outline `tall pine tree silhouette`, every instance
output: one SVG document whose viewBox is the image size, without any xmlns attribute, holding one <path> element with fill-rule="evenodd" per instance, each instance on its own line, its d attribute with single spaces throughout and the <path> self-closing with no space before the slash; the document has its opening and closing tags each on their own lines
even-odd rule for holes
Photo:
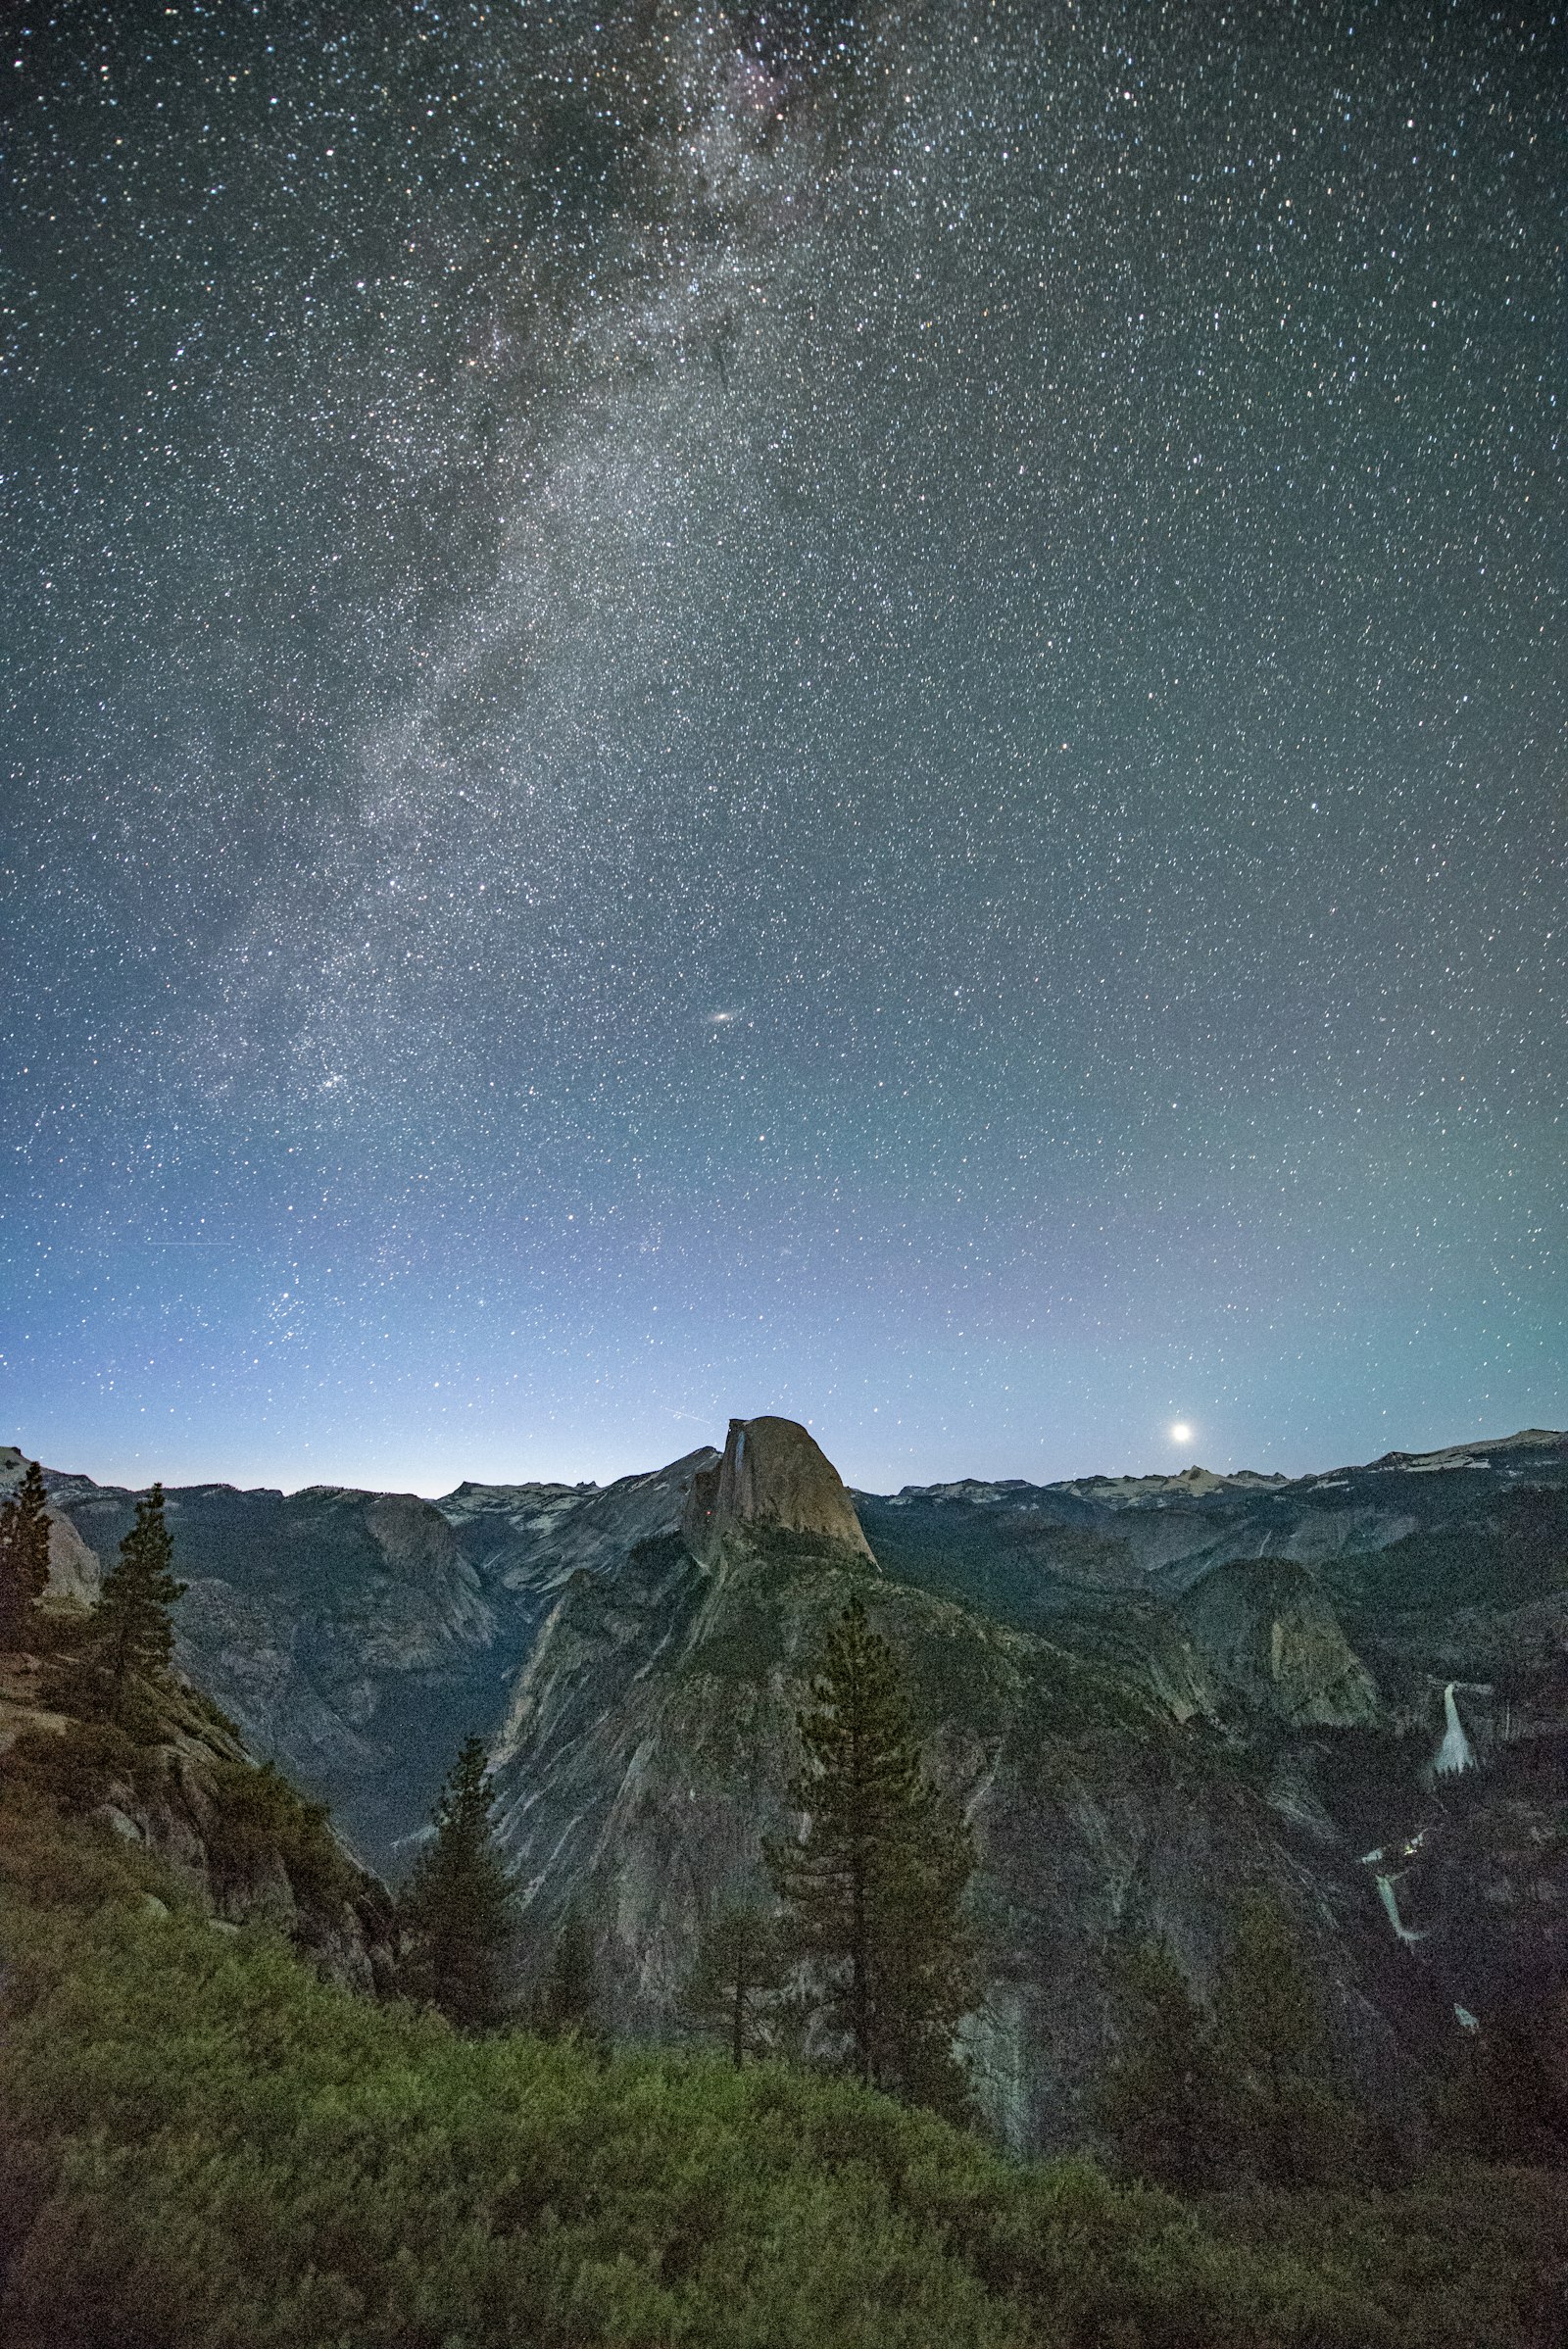
<svg viewBox="0 0 1568 2349">
<path fill-rule="evenodd" d="M 736 2069 L 749 2057 L 766 2053 L 774 2043 L 774 2018 L 784 1986 L 786 1970 L 776 1921 L 755 1906 L 731 1903 L 721 1908 L 703 1934 L 695 1966 L 683 1988 L 681 2003 L 686 2020 L 697 2030 L 720 2036 Z"/>
<path fill-rule="evenodd" d="M 1214 2003 L 1212 2042 L 1219 2097 L 1235 2164 L 1268 2183 L 1292 2187 L 1333 2182 L 1354 2170 L 1360 2151 L 1361 2120 L 1335 2083 L 1322 2001 L 1296 1935 L 1278 1904 L 1267 1894 L 1252 1892 L 1240 1902 L 1233 1942 L 1218 1982 Z"/>
<path fill-rule="evenodd" d="M 400 1981 L 405 1991 L 439 2008 L 460 2029 L 479 2031 L 502 2021 L 504 1961 L 512 1930 L 512 1882 L 493 1835 L 493 1800 L 481 1739 L 467 1737 L 444 1785 L 434 1821 L 435 1834 L 416 1869 L 399 1909 L 407 1943 Z"/>
<path fill-rule="evenodd" d="M 1153 1936 L 1116 1953 L 1114 1975 L 1121 2041 L 1099 2095 L 1099 2118 L 1112 2137 L 1125 2168 L 1140 2178 L 1183 2192 L 1195 2190 L 1205 2177 L 1217 2126 L 1216 2087 L 1208 2020 L 1167 1941 Z"/>
<path fill-rule="evenodd" d="M 47 1589 L 49 1530 L 45 1490 L 38 1462 L 28 1462 L 21 1483 L 0 1508 L 0 1649 L 24 1641 L 32 1610 Z"/>
<path fill-rule="evenodd" d="M 792 1802 L 807 1817 L 804 1836 L 768 1845 L 768 1866 L 783 1905 L 786 1941 L 818 1989 L 818 2012 L 858 2077 L 907 2099 L 956 2112 L 965 2104 L 963 2077 L 953 2048 L 956 2025 L 974 2005 L 978 1987 L 975 1946 L 961 1907 L 973 1861 L 967 1833 L 924 1778 L 896 1660 L 856 1596 L 829 1634 L 808 1706 L 798 1717 L 802 1766 L 790 1788 Z"/>
<path fill-rule="evenodd" d="M 172 1540 L 167 1524 L 162 1484 L 157 1482 L 137 1502 L 133 1525 L 121 1542 L 118 1560 L 106 1578 L 94 1617 L 90 1655 L 99 1688 L 111 1717 L 131 1730 L 145 1729 L 151 1724 L 150 1691 L 164 1680 L 174 1642 L 171 1609 L 186 1587 L 172 1575 Z"/>
<path fill-rule="evenodd" d="M 572 1904 L 564 1913 L 548 1967 L 536 1986 L 529 2015 L 533 2029 L 544 2037 L 576 2039 L 592 2048 L 606 2045 L 602 2025 L 593 1934 L 581 1910 Z"/>
</svg>

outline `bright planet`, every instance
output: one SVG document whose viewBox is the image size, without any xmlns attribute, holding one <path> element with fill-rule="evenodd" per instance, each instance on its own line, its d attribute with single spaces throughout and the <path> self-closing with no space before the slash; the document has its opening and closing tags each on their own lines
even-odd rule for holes
<svg viewBox="0 0 1568 2349">
<path fill-rule="evenodd" d="M 1560 131 L 1563 0 L 57 0 L 7 9 L 0 119 L 0 2345 L 165 2344 L 767 2349 L 1298 2343 L 1568 2349 L 1568 1257 L 1563 1211 L 1568 323 Z"/>
</svg>

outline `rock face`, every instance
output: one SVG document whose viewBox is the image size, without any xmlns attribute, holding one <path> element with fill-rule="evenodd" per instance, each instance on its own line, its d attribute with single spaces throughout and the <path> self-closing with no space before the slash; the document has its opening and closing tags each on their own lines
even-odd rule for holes
<svg viewBox="0 0 1568 2349">
<path fill-rule="evenodd" d="M 52 1510 L 49 1515 L 48 1592 L 51 1597 L 70 1599 L 81 1604 L 91 1604 L 97 1597 L 101 1582 L 100 1564 L 68 1516 Z M 24 1454 L 14 1445 L 0 1445 L 0 1501 L 22 1481 L 27 1464 Z"/>
<path fill-rule="evenodd" d="M 256 1750 L 270 1756 L 334 1809 L 355 1845 L 376 1866 L 394 1866 L 397 1841 L 427 1813 L 455 1744 L 471 1725 L 487 1731 L 503 1709 L 513 1645 L 500 1649 L 501 1621 L 454 1528 L 433 1504 L 418 1497 L 315 1488 L 291 1496 L 216 1485 L 172 1490 L 167 1499 L 177 1572 L 188 1588 L 176 1611 L 176 1662 L 199 1685 L 212 1690 Z M 101 1567 L 111 1562 L 132 1518 L 135 1494 L 74 1478 L 49 1479 L 51 1507 Z"/>
<path fill-rule="evenodd" d="M 1260 1881 L 1284 1887 L 1332 1987 L 1343 2035 L 1362 2073 L 1388 2079 L 1396 2068 L 1395 2031 L 1361 1986 L 1382 1960 L 1378 1922 L 1350 1854 L 1322 1817 L 1228 1767 L 1221 1734 L 1172 1712 L 1152 1684 L 1032 1634 L 1008 1630 L 949 1602 L 775 1539 L 755 1552 L 732 1534 L 717 1569 L 705 1569 L 677 1540 L 644 1545 L 612 1583 L 574 1577 L 537 1643 L 495 1755 L 503 1840 L 518 1871 L 530 1962 L 541 1962 L 568 1904 L 593 1917 L 609 2009 L 623 2031 L 667 2032 L 702 1926 L 726 1896 L 766 1897 L 761 1839 L 785 1830 L 797 1713 L 827 1628 L 857 1588 L 903 1661 L 911 1688 L 926 1766 L 959 1804 L 975 1837 L 992 1979 L 969 2045 L 979 2097 L 999 2134 L 1022 2148 L 1071 2139 L 1105 2040 L 1105 1943 L 1123 1925 L 1167 1933 L 1200 1982 L 1210 1978 L 1239 1892 Z"/>
<path fill-rule="evenodd" d="M 880 1501 L 861 1495 L 883 1569 L 869 1589 L 847 1552 L 723 1505 L 724 1478 L 700 1479 L 680 1538 L 640 1545 L 612 1577 L 574 1576 L 537 1639 L 496 1753 L 504 1836 L 521 1875 L 526 1928 L 541 1958 L 568 1903 L 593 1915 L 612 2015 L 629 2032 L 667 2031 L 693 1944 L 718 1900 L 765 1893 L 759 1851 L 784 1825 L 795 1718 L 822 1634 L 857 1586 L 910 1677 L 928 1768 L 957 1799 L 974 1833 L 992 1979 L 969 2044 L 980 2098 L 1000 2132 L 1020 2149 L 1072 2141 L 1114 2024 L 1105 1999 L 1107 1941 L 1122 1929 L 1164 1933 L 1200 1988 L 1208 1984 L 1242 1889 L 1269 1885 L 1291 1913 L 1319 1973 L 1342 2063 L 1396 2112 L 1415 2096 L 1416 2060 L 1459 2001 L 1479 2012 L 1521 1977 L 1520 1944 L 1540 1954 L 1547 1981 L 1568 1971 L 1557 1915 L 1568 1893 L 1568 1851 L 1539 1789 L 1551 1783 L 1552 1642 L 1568 1626 L 1568 1493 L 1563 1447 L 1503 1450 L 1465 1484 L 1427 1471 L 1357 1470 L 1289 1488 L 1257 1478 L 1195 1492 L 1191 1477 L 1117 1492 L 972 1486 Z M 1515 1750 L 1492 1755 L 1494 1863 L 1480 1869 L 1455 1796 L 1433 1800 L 1430 1763 L 1443 1719 L 1444 1684 L 1486 1652 L 1513 1659 Z M 1396 1938 L 1364 1853 L 1384 1840 L 1416 1846 L 1400 1884 L 1408 1906 L 1442 1883 L 1445 1922 L 1422 1913 L 1419 1946 Z M 1554 1855 L 1530 1880 L 1515 1878 L 1531 1833 Z"/>
<path fill-rule="evenodd" d="M 489 1738 L 504 1720 L 516 1676 L 564 1583 L 578 1570 L 613 1574 L 639 1540 L 675 1530 L 695 1473 L 719 1459 L 708 1446 L 665 1469 L 608 1487 L 465 1485 L 443 1501 L 317 1486 L 291 1495 L 214 1485 L 171 1490 L 167 1511 L 185 1595 L 176 1609 L 177 1664 L 220 1701 L 251 1745 L 330 1805 L 352 1842 L 374 1866 L 398 1873 L 409 1861 L 459 1741 L 471 1731 Z M 134 1493 L 49 1473 L 52 1542 L 69 1540 L 83 1562 L 69 1594 L 89 1597 L 133 1518 Z"/>
<path fill-rule="evenodd" d="M 855 1587 L 904 1660 L 929 1769 L 953 1791 L 974 1829 L 992 1979 L 970 2040 L 982 2098 L 1001 2132 L 1022 2149 L 1070 2139 L 1115 2025 L 1105 2003 L 1106 1941 L 1121 1929 L 1163 1932 L 1200 1987 L 1208 1982 L 1243 1885 L 1270 1885 L 1296 1920 L 1324 1984 L 1341 2059 L 1394 2108 L 1416 2091 L 1409 2054 L 1451 2029 L 1455 2003 L 1477 2016 L 1568 1980 L 1568 1442 L 1547 1432 L 1291 1481 L 1244 1475 L 953 1485 L 851 1498 L 806 1430 L 766 1417 L 732 1425 L 726 1444 L 608 1487 L 465 1485 L 439 1502 L 321 1489 L 289 1496 L 210 1487 L 172 1493 L 182 1661 L 242 1724 L 248 1743 L 333 1803 L 357 1848 L 399 1869 L 460 1739 L 470 1727 L 490 1740 L 531 1955 L 543 1956 L 569 1903 L 591 1915 L 615 2028 L 666 2031 L 702 1922 L 728 1892 L 760 1892 L 760 1838 L 783 1826 L 801 1696 L 826 1626 Z M 130 1522 L 132 1495 L 51 1476 L 51 1508 L 102 1561 Z M 1476 1766 L 1434 1776 L 1452 1683 Z M 1396 1881 L 1400 1940 L 1377 1885 Z"/>
<path fill-rule="evenodd" d="M 1366 1668 L 1352 1650 L 1318 1582 L 1307 1569 L 1291 1563 L 1238 1560 L 1210 1572 L 1189 1590 L 1176 1610 L 1196 1648 L 1218 1684 L 1293 1728 L 1369 1726 L 1378 1718 L 1378 1692 Z"/>
<path fill-rule="evenodd" d="M 360 1991 L 389 1990 L 394 1969 L 394 1913 L 389 1893 L 329 1832 L 300 1809 L 287 1788 L 259 1775 L 247 1750 L 195 1690 L 175 1686 L 161 1696 L 158 1737 L 129 1758 L 109 1763 L 88 1815 L 125 1840 L 157 1854 L 218 1926 L 229 1931 L 253 1921 L 285 1934 L 326 1976 Z M 25 1738 L 49 1751 L 59 1737 L 81 1737 L 81 1725 L 51 1709 L 40 1694 L 43 1670 L 32 1655 L 0 1652 L 0 1756 Z"/>
<path fill-rule="evenodd" d="M 784 1418 L 765 1415 L 747 1420 L 732 1419 L 718 1468 L 697 1474 L 681 1530 L 694 1556 L 711 1564 L 727 1537 L 760 1525 L 772 1525 L 788 1533 L 824 1540 L 876 1563 L 846 1487 L 806 1427 Z"/>
</svg>

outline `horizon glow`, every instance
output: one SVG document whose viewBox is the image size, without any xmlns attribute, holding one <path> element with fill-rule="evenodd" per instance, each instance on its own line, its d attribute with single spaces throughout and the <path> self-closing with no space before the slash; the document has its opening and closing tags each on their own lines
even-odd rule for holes
<svg viewBox="0 0 1568 2349">
<path fill-rule="evenodd" d="M 1408 11 L 1344 29 L 1323 13 L 1004 5 L 925 12 L 608 7 L 453 14 L 369 0 L 325 38 L 271 39 L 267 12 L 65 12 L 18 35 L 9 158 L 15 313 L 5 568 L 0 1441 L 111 1481 L 337 1483 L 440 1493 L 465 1478 L 596 1480 L 660 1465 L 761 1409 L 805 1420 L 853 1485 L 1155 1471 L 1191 1440 L 1211 1467 L 1302 1471 L 1568 1420 L 1561 942 L 1565 327 L 1549 26 L 1450 11 L 1440 44 Z"/>
</svg>

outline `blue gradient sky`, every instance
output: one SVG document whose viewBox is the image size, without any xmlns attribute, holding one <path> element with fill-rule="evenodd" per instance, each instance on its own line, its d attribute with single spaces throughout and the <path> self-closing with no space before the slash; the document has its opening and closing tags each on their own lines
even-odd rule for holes
<svg viewBox="0 0 1568 2349">
<path fill-rule="evenodd" d="M 1549 31 L 1446 7 L 1302 12 L 1158 7 L 563 10 L 80 8 L 18 41 L 10 118 L 4 900 L 1 1439 L 105 1478 L 448 1488 L 462 1477 L 605 1479 L 719 1438 L 731 1412 L 801 1416 L 857 1484 L 1210 1464 L 1296 1470 L 1568 1418 L 1562 1236 L 1563 269 L 1548 136 Z"/>
</svg>

